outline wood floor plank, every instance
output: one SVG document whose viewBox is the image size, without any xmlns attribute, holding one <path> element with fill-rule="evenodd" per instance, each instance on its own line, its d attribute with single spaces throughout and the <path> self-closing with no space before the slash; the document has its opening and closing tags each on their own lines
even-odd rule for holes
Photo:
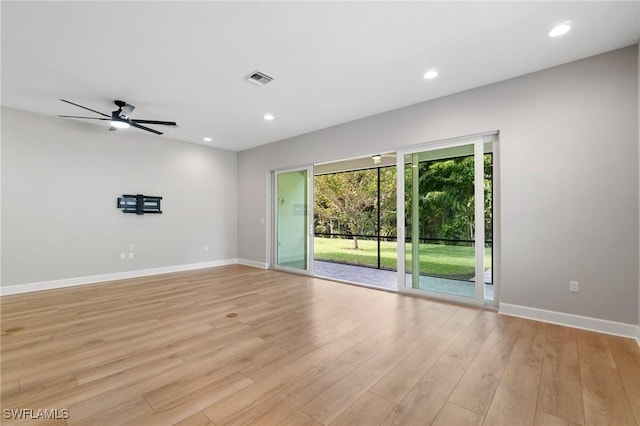
<svg viewBox="0 0 640 426">
<path fill-rule="evenodd" d="M 423 327 L 429 329 L 428 320 L 416 325 L 364 363 L 302 408 L 303 411 L 323 424 L 329 424 L 360 397 L 392 368 L 427 338 L 422 334 Z"/>
<path fill-rule="evenodd" d="M 296 412 L 282 422 L 278 424 L 281 426 L 322 426 L 322 424 L 317 421 L 301 411 L 296 411 Z"/>
<path fill-rule="evenodd" d="M 576 369 L 576 379 L 579 379 L 579 357 L 577 339 L 577 329 L 551 324 L 549 324 L 546 344 L 545 349 L 545 364 L 555 366 L 561 365 L 571 367 Z"/>
<path fill-rule="evenodd" d="M 88 426 L 97 426 L 111 424 L 122 424 L 134 418 L 144 415 L 148 415 L 152 410 L 151 406 L 142 398 L 138 397 L 110 409 L 94 415 L 88 418 L 80 420 L 70 415 L 69 419 L 67 419 L 67 424 L 71 426 L 79 425 Z"/>
<path fill-rule="evenodd" d="M 217 426 L 201 412 L 198 412 L 176 423 L 175 426 Z"/>
<path fill-rule="evenodd" d="M 331 423 L 331 426 L 347 426 L 374 425 L 379 423 L 381 419 L 386 418 L 389 414 L 397 405 L 373 393 L 367 392 L 339 416 L 336 420 Z"/>
<path fill-rule="evenodd" d="M 603 366 L 615 368 L 616 366 L 609 347 L 608 341 L 606 336 L 598 333 L 584 330 L 577 330 L 577 338 L 580 361 L 587 362 L 594 364 L 598 364 Z"/>
<path fill-rule="evenodd" d="M 581 380 L 576 381 L 573 377 L 575 374 L 574 370 L 566 366 L 558 366 L 554 368 L 548 368 L 545 366 L 541 376 L 537 404 L 538 409 L 545 412 L 574 423 L 580 424 L 584 424 L 584 413 Z"/>
<path fill-rule="evenodd" d="M 343 338 L 338 338 L 301 358 L 285 368 L 275 371 L 270 375 L 256 382 L 252 385 L 202 410 L 215 424 L 223 424 L 233 420 L 258 401 L 263 400 L 280 392 L 287 388 L 291 381 L 312 371 L 319 366 L 326 364 L 353 346 L 356 342 Z"/>
<path fill-rule="evenodd" d="M 42 418 L 32 419 L 23 415 L 23 417 L 13 418 L 9 420 L 3 420 L 3 425 L 16 426 L 30 426 L 34 425 L 41 426 L 67 426 L 66 420 L 62 418 Z M 37 411 L 36 410 L 32 416 L 37 416 Z M 63 416 L 61 413 L 59 416 Z"/>
<path fill-rule="evenodd" d="M 182 359 L 186 361 L 207 357 L 210 359 L 215 359 L 221 362 L 236 358 L 249 351 L 264 347 L 266 343 L 261 337 L 246 337 L 232 336 L 226 341 L 219 341 L 213 342 L 203 338 L 199 343 L 189 344 L 187 348 L 179 348 L 173 347 L 174 352 Z"/>
<path fill-rule="evenodd" d="M 640 426 L 640 406 L 632 405 L 632 409 L 634 413 L 636 420 L 636 421 Z"/>
<path fill-rule="evenodd" d="M 340 358 L 342 360 L 356 366 L 360 365 L 379 351 L 387 346 L 394 340 L 405 333 L 412 324 L 421 323 L 421 331 L 424 337 L 426 337 L 437 329 L 443 327 L 445 322 L 450 322 L 460 308 L 441 310 L 427 311 L 421 308 L 407 312 L 407 308 L 403 308 L 407 317 L 390 323 L 386 319 L 382 326 L 378 327 L 370 337 L 362 341 L 349 351 L 345 352 Z M 463 321 L 468 321 L 468 314 Z"/>
<path fill-rule="evenodd" d="M 20 391 L 19 380 L 13 380 L 11 381 L 7 381 L 3 383 L 2 384 L 0 399 L 5 398 L 9 396 L 17 393 Z"/>
<path fill-rule="evenodd" d="M 250 385 L 255 382 L 238 372 L 227 376 L 215 382 L 199 388 L 182 395 L 178 399 L 173 399 L 170 403 L 154 409 L 149 413 L 134 418 L 122 424 L 132 426 L 145 425 L 154 426 L 160 424 L 173 424 L 183 420 L 191 416 L 206 407 Z"/>
<path fill-rule="evenodd" d="M 542 411 L 537 411 L 535 419 L 534 426 L 579 426 L 582 424 L 575 423 L 559 417 L 546 413 Z"/>
<path fill-rule="evenodd" d="M 273 346 L 265 347 L 255 356 L 241 369 L 243 373 L 255 381 L 257 381 L 268 376 L 274 372 L 287 367 L 301 358 L 308 355 L 337 340 L 335 335 L 325 335 L 314 337 L 304 336 L 304 332 L 300 338 L 297 334 L 278 342 L 274 342 Z M 351 342 L 351 340 L 346 339 L 341 342 Z M 247 354 L 248 357 L 253 354 Z"/>
<path fill-rule="evenodd" d="M 577 334 L 575 329 L 554 325 L 549 325 L 542 372 L 537 403 L 538 410 L 577 424 L 584 424 L 584 413 L 577 341 Z"/>
<path fill-rule="evenodd" d="M 269 395 L 247 406 L 230 421 L 224 419 L 220 420 L 226 425 L 266 425 L 277 424 L 287 418 L 299 408 L 328 388 L 354 369 L 355 367 L 336 358 L 300 377 L 295 379 L 287 386 L 277 393 Z"/>
<path fill-rule="evenodd" d="M 239 372 L 236 365 L 232 364 L 219 366 L 215 364 L 207 364 L 202 363 L 202 369 L 196 374 L 181 377 L 170 383 L 155 388 L 149 392 L 143 393 L 142 398 L 154 409 L 158 409 L 173 404 L 176 400 L 180 400 L 185 395 L 196 391 L 233 375 L 236 376 Z"/>
<path fill-rule="evenodd" d="M 355 366 L 360 366 L 367 360 L 373 356 L 382 349 L 389 345 L 392 341 L 396 339 L 406 331 L 403 327 L 402 328 L 395 324 L 391 325 L 387 325 L 378 329 L 374 336 L 361 342 L 348 351 L 339 356 L 341 360 Z"/>
<path fill-rule="evenodd" d="M 474 412 L 482 416 L 486 415 L 518 336 L 523 320 L 519 318 L 503 316 L 498 316 L 493 330 L 488 335 L 477 354 L 471 363 L 449 399 L 450 402 Z"/>
<path fill-rule="evenodd" d="M 580 362 L 581 374 L 586 426 L 606 424 L 621 426 L 635 425 L 636 421 L 630 404 L 619 376 L 617 369 L 587 362 Z"/>
<path fill-rule="evenodd" d="M 69 345 L 63 353 L 56 353 L 50 358 L 40 352 L 12 361 L 3 361 L 3 376 L 5 380 L 10 380 L 21 379 L 25 386 L 36 385 L 51 378 L 62 373 L 62 368 L 66 374 L 75 368 L 76 363 L 86 362 L 88 366 L 91 361 L 99 362 L 100 359 L 108 359 L 109 355 L 105 351 L 106 347 L 105 343 L 97 339 L 78 345 Z M 115 351 L 121 351 L 125 354 L 128 349 L 124 343 L 107 346 Z M 154 340 L 152 336 L 146 336 L 141 342 Z M 64 360 L 69 358 L 69 362 Z"/>
<path fill-rule="evenodd" d="M 70 420 L 37 421 L 41 424 L 92 424 L 267 425 L 392 424 L 403 425 L 514 424 L 586 426 L 606 423 L 620 425 L 640 423 L 640 350 L 635 341 L 502 315 L 495 312 L 241 265 L 219 267 L 0 297 L 0 407 L 69 408 Z M 33 424 L 31 420 L 2 421 L 6 424 Z"/>
<path fill-rule="evenodd" d="M 126 357 L 120 357 L 92 366 L 74 372 L 73 376 L 79 385 L 89 383 L 116 374 L 120 374 L 135 367 L 152 362 L 156 360 L 165 358 L 173 354 L 172 348 L 168 347 L 162 347 L 156 350 L 142 351 Z"/>
<path fill-rule="evenodd" d="M 415 425 L 430 424 L 435 420 L 442 409 L 447 402 L 450 394 L 464 373 L 464 369 L 457 367 L 453 367 L 444 363 L 436 363 L 420 380 L 412 389 L 409 393 L 385 419 L 381 424 L 384 425 Z"/>
<path fill-rule="evenodd" d="M 442 325 L 441 328 L 447 330 L 459 333 L 465 328 L 481 313 L 481 309 L 474 308 L 460 307 L 455 314 L 456 315 L 451 316 L 449 320 Z"/>
<path fill-rule="evenodd" d="M 545 351 L 545 346 L 547 334 L 547 324 L 529 320 L 525 320 L 522 325 L 510 356 L 509 362 L 516 363 L 541 370 Z"/>
<path fill-rule="evenodd" d="M 506 363 L 497 361 L 493 353 L 479 353 L 466 371 L 449 399 L 450 402 L 474 412 L 484 417 L 486 415 L 503 373 Z"/>
<path fill-rule="evenodd" d="M 393 322 L 397 328 L 401 328 L 403 323 L 402 319 L 397 313 L 399 309 L 406 309 L 406 305 L 398 301 L 394 301 L 394 305 L 381 306 L 378 310 L 371 306 L 363 312 L 363 320 L 359 326 L 347 333 L 344 337 L 360 342 L 370 339 L 376 335 L 381 328 Z M 436 310 L 444 310 L 439 307 Z"/>
<path fill-rule="evenodd" d="M 100 398 L 105 392 L 112 392 L 117 389 L 126 388 L 128 384 L 137 382 L 180 366 L 184 363 L 175 355 L 171 355 L 165 358 L 131 369 L 126 374 L 119 374 L 80 386 L 74 386 L 72 382 L 65 377 L 51 381 L 39 386 L 3 399 L 2 405 L 18 407 L 25 406 L 58 406 L 65 407 L 70 409 L 77 405 L 88 405 L 87 414 L 83 417 L 80 410 L 74 409 L 74 417 L 81 418 L 87 417 L 98 412 L 95 407 L 99 404 Z M 119 405 L 132 397 L 128 396 L 121 401 L 114 401 L 114 406 Z M 115 400 L 114 394 L 110 393 L 108 402 Z M 68 383 L 68 386 L 59 386 L 60 381 Z M 109 405 L 103 402 L 102 406 Z"/>
<path fill-rule="evenodd" d="M 636 406 L 640 406 L 640 353 L 638 350 L 638 343 L 632 339 L 614 336 L 606 336 L 617 368 L 628 398 L 631 404 Z"/>
<path fill-rule="evenodd" d="M 540 369 L 514 362 L 510 362 L 507 366 L 502 377 L 486 416 L 485 421 L 486 425 L 501 425 L 510 426 L 516 424 L 524 426 L 527 425 L 533 425 L 535 419 L 536 407 L 536 402 L 540 373 Z"/>
<path fill-rule="evenodd" d="M 37 399 L 41 400 L 65 391 L 74 390 L 78 388 L 78 384 L 73 375 L 67 375 L 47 382 L 34 387 L 29 388 L 28 393 Z M 9 404 L 20 404 L 24 393 L 19 394 L 15 393 L 2 398 Z"/>
<path fill-rule="evenodd" d="M 50 333 L 42 336 L 25 336 L 23 339 L 12 335 L 6 335 L 3 333 L 0 338 L 0 347 L 2 347 L 4 361 L 10 361 L 10 360 L 23 357 L 25 353 L 33 351 L 36 347 L 42 350 L 46 348 L 48 350 L 57 344 L 59 346 L 63 346 L 69 344 L 65 342 L 53 341 Z M 7 325 L 3 323 L 3 327 L 7 327 Z"/>
<path fill-rule="evenodd" d="M 487 337 L 494 327 L 496 322 L 496 317 L 495 313 L 486 311 L 481 311 L 473 320 L 469 325 L 462 330 L 456 339 L 439 360 L 443 362 L 466 369 L 470 364 L 484 343 Z"/>
<path fill-rule="evenodd" d="M 65 391 L 57 393 L 46 398 L 36 399 L 33 403 L 38 405 L 49 404 L 55 404 L 69 408 L 75 419 L 80 420 L 121 405 L 134 398 L 139 397 L 147 390 L 173 380 L 177 377 L 187 374 L 184 362 L 177 356 L 173 354 L 167 357 L 131 369 L 124 373 L 111 376 Z M 23 397 L 33 397 L 32 393 L 26 393 Z"/>
<path fill-rule="evenodd" d="M 371 391 L 393 402 L 398 403 L 403 399 L 420 379 L 438 360 L 456 338 L 456 333 L 448 330 L 439 330 L 430 336 L 421 344 L 395 366 L 376 383 L 371 389 Z"/>
<path fill-rule="evenodd" d="M 484 421 L 484 417 L 463 408 L 450 403 L 446 403 L 433 423 L 432 426 L 481 426 Z"/>
</svg>

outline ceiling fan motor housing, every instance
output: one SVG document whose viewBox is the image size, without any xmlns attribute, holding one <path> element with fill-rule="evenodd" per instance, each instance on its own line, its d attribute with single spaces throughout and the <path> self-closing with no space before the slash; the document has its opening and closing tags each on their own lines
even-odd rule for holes
<svg viewBox="0 0 640 426">
<path fill-rule="evenodd" d="M 131 114 L 136 107 L 125 102 L 120 100 L 115 100 L 114 103 L 119 107 L 117 111 L 113 111 L 112 116 L 124 120 L 128 120 Z"/>
</svg>

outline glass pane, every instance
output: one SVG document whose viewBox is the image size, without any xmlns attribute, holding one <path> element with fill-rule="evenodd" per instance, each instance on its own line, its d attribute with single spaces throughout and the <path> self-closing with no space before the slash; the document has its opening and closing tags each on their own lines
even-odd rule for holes
<svg viewBox="0 0 640 426">
<path fill-rule="evenodd" d="M 308 249 L 308 234 L 307 230 L 308 200 L 307 170 L 295 171 L 277 174 L 277 264 L 286 267 L 304 270 L 308 269 L 307 253 Z"/>
<path fill-rule="evenodd" d="M 475 298 L 475 274 L 474 171 L 473 145 L 457 147 L 412 154 L 405 156 L 405 221 L 406 227 L 405 268 L 408 273 L 405 280 L 406 287 Z"/>
<path fill-rule="evenodd" d="M 414 215 L 413 204 L 414 194 L 417 198 L 419 193 L 413 194 L 414 182 L 414 177 L 417 183 L 420 176 L 417 174 L 418 160 L 418 154 L 407 154 L 405 158 L 404 180 L 405 184 L 404 200 L 405 204 L 405 269 L 406 273 L 405 280 L 405 286 L 410 287 L 419 288 L 417 280 L 414 287 L 413 275 L 413 271 L 418 269 L 417 262 L 414 269 L 413 259 L 413 251 L 414 247 L 412 243 L 415 237 L 419 237 L 419 229 L 415 226 L 416 235 L 413 234 L 414 228 L 413 223 Z M 412 172 L 415 168 L 416 173 Z"/>
<path fill-rule="evenodd" d="M 397 249 L 396 244 L 396 175 L 394 166 L 375 166 L 371 168 L 323 173 L 314 176 L 314 273 L 319 276 L 395 289 L 397 281 L 396 268 Z"/>
</svg>

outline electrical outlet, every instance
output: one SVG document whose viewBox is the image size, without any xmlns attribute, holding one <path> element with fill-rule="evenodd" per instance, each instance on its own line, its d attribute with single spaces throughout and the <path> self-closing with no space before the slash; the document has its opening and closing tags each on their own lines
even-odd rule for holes
<svg viewBox="0 0 640 426">
<path fill-rule="evenodd" d="M 569 286 L 570 292 L 578 293 L 579 291 L 579 282 L 577 281 L 570 281 Z"/>
<path fill-rule="evenodd" d="M 134 258 L 134 254 L 133 252 L 129 252 L 129 259 L 133 259 Z"/>
<path fill-rule="evenodd" d="M 209 251 L 209 247 L 207 244 L 204 248 L 204 251 L 207 252 Z"/>
<path fill-rule="evenodd" d="M 134 250 L 134 246 L 133 244 L 129 244 L 128 247 L 129 252 L 133 252 Z"/>
<path fill-rule="evenodd" d="M 125 260 L 126 258 L 125 253 L 123 252 L 120 253 L 120 258 L 121 260 Z"/>
</svg>

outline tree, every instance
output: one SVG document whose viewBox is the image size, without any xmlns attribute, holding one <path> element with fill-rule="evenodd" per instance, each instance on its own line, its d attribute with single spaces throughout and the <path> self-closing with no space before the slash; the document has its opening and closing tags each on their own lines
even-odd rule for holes
<svg viewBox="0 0 640 426">
<path fill-rule="evenodd" d="M 397 207 L 396 184 L 396 167 L 384 167 L 379 169 L 380 173 L 380 230 L 381 236 L 386 236 L 397 237 Z"/>
<path fill-rule="evenodd" d="M 316 223 L 331 223 L 336 220 L 345 226 L 353 237 L 354 249 L 358 249 L 358 234 L 369 233 L 375 226 L 377 215 L 375 211 L 377 192 L 377 173 L 375 169 L 368 169 L 315 176 L 314 180 L 316 199 L 315 203 Z"/>
<path fill-rule="evenodd" d="M 423 199 L 421 215 L 422 228 L 425 232 L 424 237 L 451 239 L 474 239 L 474 160 L 472 156 L 468 156 L 420 163 L 420 192 L 425 195 Z"/>
<path fill-rule="evenodd" d="M 474 189 L 474 161 L 473 156 L 451 158 L 421 162 L 418 167 L 419 175 L 419 225 L 421 238 L 461 240 L 473 240 L 475 236 L 474 206 L 475 202 Z M 492 159 L 491 154 L 485 154 L 484 158 L 485 172 L 484 180 L 485 196 L 485 229 L 486 235 L 491 235 L 492 229 Z M 411 194 L 411 175 L 412 169 L 409 164 L 405 169 L 406 194 Z M 407 226 L 411 226 L 411 196 L 409 195 L 405 204 L 407 219 Z"/>
</svg>

